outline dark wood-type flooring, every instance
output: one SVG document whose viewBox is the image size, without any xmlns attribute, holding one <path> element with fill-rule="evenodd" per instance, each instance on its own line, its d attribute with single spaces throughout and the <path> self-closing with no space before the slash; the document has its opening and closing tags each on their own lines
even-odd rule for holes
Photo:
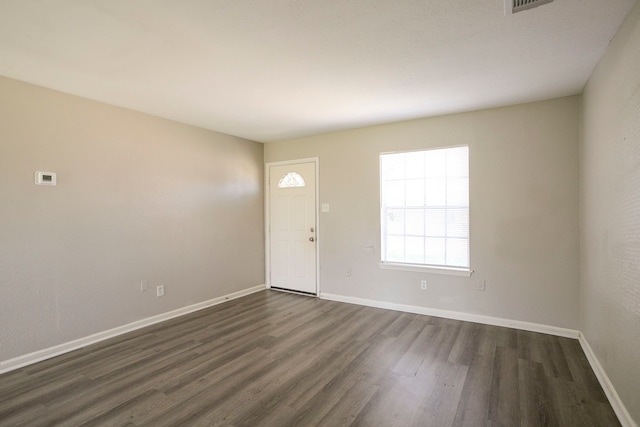
<svg viewBox="0 0 640 427">
<path fill-rule="evenodd" d="M 102 425 L 197 426 L 484 426 L 613 426 L 620 425 L 577 340 L 511 329 L 371 308 L 267 290 L 83 348 L 0 376 L 0 426 Z"/>
</svg>

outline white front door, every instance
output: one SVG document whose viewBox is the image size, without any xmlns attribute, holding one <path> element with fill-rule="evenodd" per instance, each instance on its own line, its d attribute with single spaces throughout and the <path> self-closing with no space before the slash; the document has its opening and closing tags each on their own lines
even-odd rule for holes
<svg viewBox="0 0 640 427">
<path fill-rule="evenodd" d="M 317 294 L 316 273 L 317 228 L 316 221 L 316 161 L 269 166 L 269 259 L 270 287 Z"/>
</svg>

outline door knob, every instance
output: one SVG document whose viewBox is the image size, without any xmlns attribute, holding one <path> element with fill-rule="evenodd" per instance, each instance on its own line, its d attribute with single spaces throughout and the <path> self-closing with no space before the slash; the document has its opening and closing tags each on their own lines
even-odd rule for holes
<svg viewBox="0 0 640 427">
<path fill-rule="evenodd" d="M 309 237 L 309 241 L 314 242 L 315 241 L 314 237 Z"/>
</svg>

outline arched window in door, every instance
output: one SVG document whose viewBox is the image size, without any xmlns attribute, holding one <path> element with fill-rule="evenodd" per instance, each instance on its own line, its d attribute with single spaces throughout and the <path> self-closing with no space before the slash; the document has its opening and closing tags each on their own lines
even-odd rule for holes
<svg viewBox="0 0 640 427">
<path fill-rule="evenodd" d="M 278 188 L 304 187 L 307 186 L 302 176 L 295 172 L 289 172 L 284 175 L 280 179 L 278 184 Z"/>
</svg>

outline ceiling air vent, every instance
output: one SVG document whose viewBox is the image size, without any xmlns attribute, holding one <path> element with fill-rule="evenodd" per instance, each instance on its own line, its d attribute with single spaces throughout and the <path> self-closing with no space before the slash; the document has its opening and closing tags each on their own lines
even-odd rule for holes
<svg viewBox="0 0 640 427">
<path fill-rule="evenodd" d="M 520 12 L 540 6 L 546 4 L 550 3 L 554 0 L 505 0 L 505 14 L 512 14 Z"/>
</svg>

